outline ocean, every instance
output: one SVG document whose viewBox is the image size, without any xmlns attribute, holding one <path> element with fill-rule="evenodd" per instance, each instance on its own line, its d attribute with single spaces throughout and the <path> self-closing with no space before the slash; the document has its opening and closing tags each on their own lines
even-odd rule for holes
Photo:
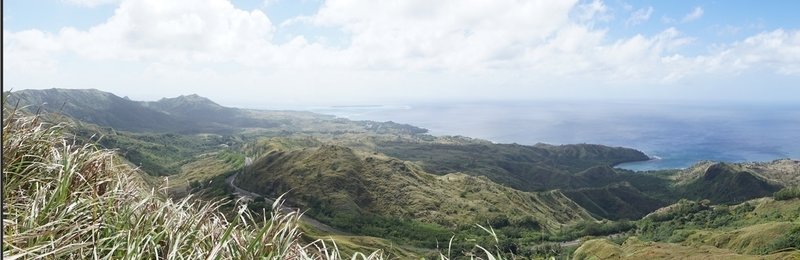
<svg viewBox="0 0 800 260">
<path fill-rule="evenodd" d="M 664 169 L 685 168 L 703 160 L 734 162 L 757 161 L 769 161 L 782 158 L 800 158 L 800 104 L 734 103 L 717 103 L 699 104 L 695 103 L 578 101 L 530 101 L 526 102 L 489 102 L 323 107 L 308 108 L 312 111 L 355 120 L 391 121 L 409 124 L 429 129 L 432 135 L 459 135 L 485 139 L 499 143 L 514 143 L 531 145 L 536 143 L 563 144 L 590 143 L 635 148 L 649 155 L 654 160 L 622 164 L 616 167 L 640 171 Z"/>
</svg>

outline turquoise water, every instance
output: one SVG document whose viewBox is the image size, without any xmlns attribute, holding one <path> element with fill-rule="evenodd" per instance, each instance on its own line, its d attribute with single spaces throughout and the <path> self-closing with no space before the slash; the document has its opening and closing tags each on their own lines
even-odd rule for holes
<svg viewBox="0 0 800 260">
<path fill-rule="evenodd" d="M 501 143 L 535 144 L 539 142 L 553 144 L 591 143 L 636 148 L 656 159 L 650 161 L 622 164 L 617 167 L 635 170 L 646 170 L 684 168 L 702 160 L 735 162 L 752 161 L 766 161 L 783 158 L 800 158 L 800 104 L 759 104 L 737 103 L 705 104 L 610 102 L 531 101 L 527 102 L 427 104 L 418 104 L 383 106 L 319 107 L 310 110 L 356 120 L 391 121 L 410 124 L 426 128 L 434 135 L 460 135 L 485 139 Z"/>
</svg>

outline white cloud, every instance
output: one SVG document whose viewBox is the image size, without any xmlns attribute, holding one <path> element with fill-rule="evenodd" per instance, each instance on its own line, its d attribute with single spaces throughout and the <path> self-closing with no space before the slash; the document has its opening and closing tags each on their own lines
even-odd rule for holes
<svg viewBox="0 0 800 260">
<path fill-rule="evenodd" d="M 346 51 L 347 57 L 352 59 L 352 65 L 365 68 L 471 69 L 493 67 L 511 63 L 525 48 L 543 43 L 562 27 L 569 23 L 569 12 L 576 1 L 495 1 L 491 2 L 477 1 L 408 1 L 384 3 L 376 1 L 335 1 L 327 1 L 312 19 L 316 25 L 340 28 L 351 36 L 351 44 Z"/>
<path fill-rule="evenodd" d="M 721 46 L 705 55 L 683 55 L 682 48 L 694 40 L 672 27 L 652 35 L 638 34 L 630 37 L 610 38 L 607 28 L 597 28 L 595 24 L 612 18 L 603 2 L 553 1 L 402 1 L 332 0 L 324 3 L 315 15 L 287 19 L 280 27 L 300 24 L 341 31 L 349 38 L 345 46 L 330 46 L 323 42 L 308 41 L 315 36 L 298 34 L 285 43 L 276 44 L 272 37 L 278 29 L 261 10 L 240 10 L 225 0 L 124 0 L 109 20 L 85 30 L 66 27 L 54 34 L 35 30 L 14 32 L 4 31 L 4 72 L 24 84 L 22 74 L 51 70 L 46 82 L 73 83 L 82 87 L 127 86 L 151 86 L 155 92 L 169 87 L 202 88 L 210 93 L 219 86 L 246 91 L 257 90 L 284 98 L 295 97 L 300 93 L 318 94 L 320 98 L 410 97 L 414 95 L 455 96 L 483 96 L 539 94 L 558 90 L 555 86 L 668 84 L 699 75 L 723 74 L 729 75 L 757 68 L 768 68 L 783 75 L 800 75 L 800 32 L 779 30 L 762 33 L 741 41 Z M 648 7 L 634 11 L 625 24 L 634 25 L 648 20 L 654 11 Z M 117 73 L 95 73 L 91 66 L 103 66 L 103 71 L 121 64 L 137 68 Z M 62 56 L 70 56 L 84 67 L 59 67 L 63 62 Z M 83 82 L 86 78 L 107 78 Z"/>
<path fill-rule="evenodd" d="M 124 1 L 108 21 L 84 31 L 68 27 L 61 30 L 60 37 L 65 46 L 69 49 L 91 59 L 115 59 L 139 61 L 198 62 L 219 62 L 234 61 L 244 63 L 258 63 L 250 58 L 255 54 L 264 51 L 268 45 L 273 29 L 269 19 L 259 10 L 249 12 L 237 9 L 229 2 L 220 0 L 183 0 L 173 1 L 144 0 L 140 1 Z"/>
<path fill-rule="evenodd" d="M 11 32 L 3 29 L 3 50 L 4 72 L 7 68 L 10 70 L 32 73 L 52 72 L 56 70 L 57 62 L 55 58 L 50 55 L 53 53 L 59 51 L 62 47 L 56 38 L 51 34 L 36 30 L 28 30 L 16 32 Z"/>
<path fill-rule="evenodd" d="M 704 11 L 702 7 L 695 7 L 691 12 L 685 15 L 681 21 L 685 23 L 688 22 L 696 20 L 702 17 L 704 13 Z"/>
<path fill-rule="evenodd" d="M 574 9 L 575 17 L 579 22 L 587 22 L 591 24 L 593 20 L 597 20 L 602 22 L 606 22 L 611 20 L 615 17 L 611 13 L 609 9 L 602 1 L 598 0 L 594 0 L 591 2 L 577 5 Z"/>
<path fill-rule="evenodd" d="M 652 14 L 654 10 L 652 6 L 648 7 L 639 9 L 633 12 L 630 17 L 626 20 L 625 25 L 628 26 L 634 26 L 642 23 L 647 21 L 650 17 Z"/>
<path fill-rule="evenodd" d="M 282 0 L 265 0 L 262 2 L 262 6 L 265 8 L 269 8 L 267 7 L 274 6 L 276 4 L 277 4 Z"/>
<path fill-rule="evenodd" d="M 94 7 L 102 5 L 112 4 L 120 2 L 120 0 L 60 0 L 62 1 L 70 4 L 88 7 Z"/>
<path fill-rule="evenodd" d="M 769 32 L 764 32 L 747 38 L 742 41 L 736 42 L 727 47 L 719 49 L 715 55 L 704 58 L 707 64 L 712 65 L 716 68 L 730 70 L 738 71 L 760 67 L 758 68 L 773 70 L 781 74 L 790 75 L 800 75 L 800 31 L 786 31 L 780 29 Z"/>
</svg>

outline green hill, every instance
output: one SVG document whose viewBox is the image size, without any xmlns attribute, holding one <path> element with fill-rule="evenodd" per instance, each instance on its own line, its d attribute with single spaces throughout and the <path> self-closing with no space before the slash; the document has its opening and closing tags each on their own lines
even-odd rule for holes
<svg viewBox="0 0 800 260">
<path fill-rule="evenodd" d="M 575 252 L 572 259 L 580 260 L 619 259 L 717 259 L 721 260 L 736 259 L 796 259 L 800 257 L 800 252 L 777 252 L 773 254 L 765 255 L 756 255 L 738 254 L 732 251 L 711 246 L 686 246 L 672 243 L 652 242 L 642 241 L 634 237 L 627 240 L 621 245 L 616 244 L 606 239 L 595 239 L 587 241 L 580 247 Z"/>
<path fill-rule="evenodd" d="M 595 259 L 591 257 L 629 257 L 633 258 L 649 256 L 691 257 L 717 258 L 730 257 L 749 259 L 795 259 L 800 256 L 800 199 L 776 200 L 769 198 L 759 198 L 733 206 L 721 205 L 709 205 L 707 200 L 702 202 L 684 200 L 651 213 L 638 222 L 635 233 L 638 237 L 629 239 L 620 246 L 606 240 L 599 239 L 586 242 L 575 252 L 575 259 Z"/>
<path fill-rule="evenodd" d="M 596 216 L 600 218 L 613 219 L 622 219 L 635 220 L 667 204 L 667 202 L 653 198 L 627 183 L 625 182 L 618 184 L 614 184 L 602 187 L 595 187 L 569 190 L 565 190 L 564 194 Z"/>
<path fill-rule="evenodd" d="M 429 141 L 378 141 L 376 150 L 398 159 L 417 162 L 430 172 L 439 175 L 454 172 L 462 172 L 469 175 L 484 176 L 498 183 L 524 191 L 538 191 L 563 188 L 579 188 L 589 186 L 601 186 L 617 180 L 611 178 L 596 184 L 593 179 L 574 174 L 595 166 L 611 166 L 622 162 L 646 160 L 649 158 L 639 151 L 627 148 L 585 144 L 552 146 L 553 145 L 541 145 L 532 146 L 513 144 L 496 144 L 480 140 L 461 138 L 437 138 Z"/>
<path fill-rule="evenodd" d="M 745 169 L 755 173 L 764 178 L 774 182 L 779 183 L 785 186 L 800 186 L 800 160 L 784 159 L 780 159 L 769 162 L 757 162 L 745 163 L 739 164 Z"/>
<path fill-rule="evenodd" d="M 323 145 L 319 147 L 294 150 L 273 150 L 257 161 L 236 178 L 236 185 L 247 190 L 273 197 L 288 192 L 289 203 L 297 207 L 309 209 L 309 214 L 320 220 L 347 230 L 375 236 L 384 235 L 375 232 L 404 232 L 399 228 L 410 228 L 406 226 L 387 227 L 372 221 L 395 222 L 413 221 L 410 225 L 427 226 L 433 234 L 448 233 L 479 223 L 486 223 L 497 228 L 511 225 L 524 227 L 530 230 L 554 229 L 559 226 L 593 219 L 589 213 L 558 191 L 536 193 L 522 192 L 496 184 L 485 178 L 456 173 L 439 176 L 430 174 L 414 164 L 372 153 L 363 153 L 349 148 L 332 145 Z M 365 226 L 355 226 L 358 222 Z M 423 238 L 428 234 L 421 234 Z"/>
<path fill-rule="evenodd" d="M 695 168 L 701 168 L 688 171 L 696 173 L 694 177 L 688 177 L 680 182 L 677 186 L 679 193 L 685 198 L 698 200 L 703 199 L 707 199 L 714 203 L 736 203 L 755 198 L 761 197 L 770 196 L 776 191 L 780 190 L 781 186 L 774 184 L 750 171 L 744 170 L 741 166 L 723 163 L 714 163 L 707 166 L 701 164 Z"/>
<path fill-rule="evenodd" d="M 616 219 L 639 219 L 654 210 L 682 199 L 702 200 L 706 199 L 715 204 L 726 204 L 737 203 L 751 199 L 769 196 L 781 189 L 781 186 L 746 168 L 745 164 L 733 164 L 709 162 L 702 162 L 688 169 L 675 172 L 666 171 L 651 173 L 634 173 L 619 171 L 605 167 L 594 167 L 576 175 L 596 185 L 607 185 L 599 187 L 587 185 L 583 188 L 563 190 L 564 194 L 589 211 L 594 215 L 601 218 Z M 762 168 L 768 169 L 770 164 L 760 164 Z M 768 170 L 763 170 L 762 174 L 774 174 Z M 774 163 L 786 166 L 781 160 Z M 783 176 L 792 176 L 785 173 Z"/>
</svg>

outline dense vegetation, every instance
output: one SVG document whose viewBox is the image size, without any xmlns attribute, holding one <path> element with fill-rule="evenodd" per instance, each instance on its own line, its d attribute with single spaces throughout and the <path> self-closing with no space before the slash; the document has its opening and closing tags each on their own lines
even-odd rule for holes
<svg viewBox="0 0 800 260">
<path fill-rule="evenodd" d="M 787 187 L 780 190 L 774 193 L 773 197 L 777 200 L 787 200 L 800 198 L 800 187 L 794 186 L 796 187 Z"/>
</svg>

